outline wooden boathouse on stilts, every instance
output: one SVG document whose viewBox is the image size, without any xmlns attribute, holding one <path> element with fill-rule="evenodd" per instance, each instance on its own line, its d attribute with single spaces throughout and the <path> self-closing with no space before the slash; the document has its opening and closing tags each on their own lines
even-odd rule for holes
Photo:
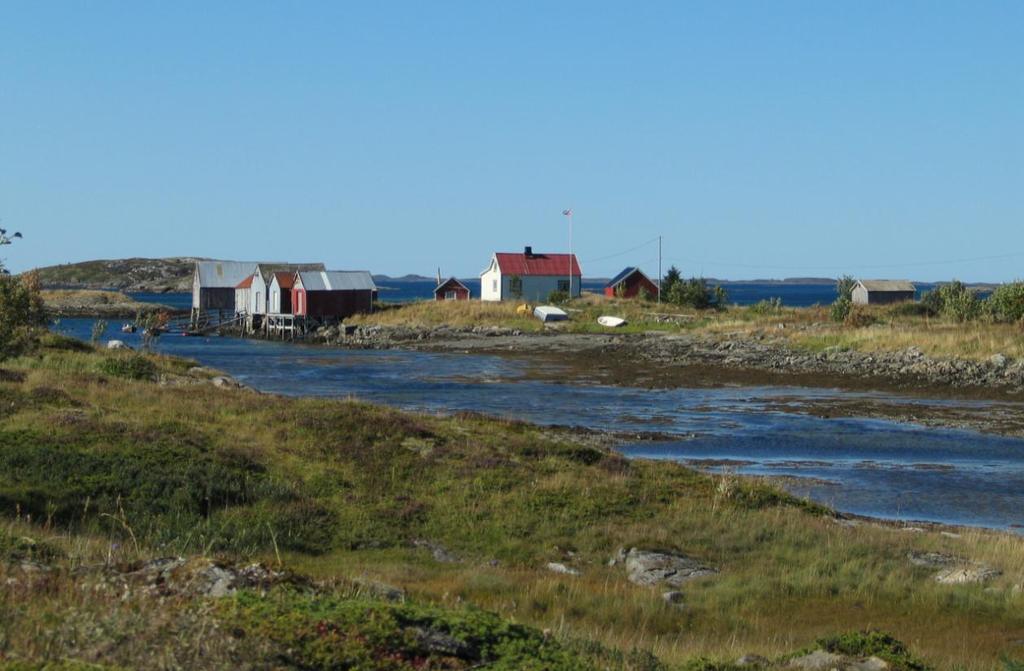
<svg viewBox="0 0 1024 671">
<path fill-rule="evenodd" d="M 193 275 L 192 296 L 192 305 L 190 319 L 190 330 L 195 331 L 233 321 L 236 317 L 236 290 L 243 281 L 254 273 L 258 264 L 254 262 L 245 262 L 214 260 L 196 262 Z"/>
</svg>

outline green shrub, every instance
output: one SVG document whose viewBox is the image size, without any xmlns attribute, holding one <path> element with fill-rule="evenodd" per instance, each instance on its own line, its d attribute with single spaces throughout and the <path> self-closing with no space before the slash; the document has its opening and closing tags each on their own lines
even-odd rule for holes
<svg viewBox="0 0 1024 671">
<path fill-rule="evenodd" d="M 830 306 L 830 318 L 833 322 L 840 323 L 845 323 L 852 310 L 853 304 L 851 299 L 841 296 Z"/>
<path fill-rule="evenodd" d="M 860 657 L 875 656 L 889 663 L 894 671 L 927 671 L 930 667 L 913 656 L 902 642 L 883 632 L 875 631 L 853 632 L 828 637 L 818 640 L 819 647 L 827 652 Z"/>
<path fill-rule="evenodd" d="M 39 335 L 38 342 L 39 346 L 46 349 L 67 351 L 88 352 L 93 351 L 93 346 L 79 339 L 51 332 L 44 332 Z"/>
<path fill-rule="evenodd" d="M 265 596 L 245 591 L 214 606 L 217 616 L 250 640 L 262 642 L 276 650 L 275 661 L 286 668 L 329 669 L 355 668 L 399 670 L 425 668 L 487 668 L 495 671 L 530 670 L 566 671 L 592 668 L 581 657 L 537 630 L 477 609 L 447 610 L 433 606 L 385 603 L 368 599 L 305 595 L 292 591 L 278 591 Z"/>
<path fill-rule="evenodd" d="M 984 302 L 986 311 L 995 321 L 1012 323 L 1024 320 L 1024 282 L 1017 281 L 999 286 L 993 292 Z"/>
<path fill-rule="evenodd" d="M 0 360 L 21 354 L 29 350 L 37 344 L 40 328 L 45 325 L 45 317 L 42 300 L 39 293 L 39 287 L 35 274 L 29 274 L 19 277 L 14 277 L 0 274 Z"/>
<path fill-rule="evenodd" d="M 961 282 L 957 280 L 939 286 L 924 296 L 922 300 L 926 310 L 934 314 L 940 315 L 959 322 L 971 321 L 979 316 L 982 310 L 982 304 L 975 291 L 967 287 Z"/>
<path fill-rule="evenodd" d="M 547 302 L 555 305 L 568 303 L 570 299 L 569 292 L 562 290 L 552 290 L 547 297 Z"/>
<path fill-rule="evenodd" d="M 110 356 L 103 359 L 99 365 L 100 372 L 111 376 L 134 380 L 150 380 L 154 378 L 156 371 L 156 365 L 145 356 L 132 354 L 123 356 Z"/>
<path fill-rule="evenodd" d="M 727 292 L 720 286 L 710 287 L 704 278 L 691 278 L 687 280 L 679 280 L 671 283 L 670 288 L 664 291 L 663 300 L 676 305 L 690 307 L 698 309 L 718 308 L 724 308 L 727 300 Z"/>
<path fill-rule="evenodd" d="M 863 308 L 852 304 L 851 308 L 843 321 L 844 325 L 855 328 L 869 326 L 877 322 L 877 318 L 872 314 Z"/>
<path fill-rule="evenodd" d="M 768 299 L 763 299 L 752 305 L 748 308 L 750 312 L 756 315 L 766 315 L 778 313 L 782 307 L 782 299 L 779 297 L 773 297 Z"/>
<path fill-rule="evenodd" d="M 856 281 L 851 275 L 843 275 L 836 281 L 837 300 L 845 299 L 852 302 L 852 293 L 856 285 Z"/>
<path fill-rule="evenodd" d="M 933 311 L 933 307 L 924 302 L 912 301 L 905 301 L 890 305 L 885 312 L 891 317 L 920 317 L 935 316 L 938 314 Z"/>
<path fill-rule="evenodd" d="M 106 320 L 102 319 L 97 319 L 93 324 L 91 331 L 91 336 L 90 341 L 93 346 L 97 345 L 106 333 L 108 324 Z"/>
</svg>

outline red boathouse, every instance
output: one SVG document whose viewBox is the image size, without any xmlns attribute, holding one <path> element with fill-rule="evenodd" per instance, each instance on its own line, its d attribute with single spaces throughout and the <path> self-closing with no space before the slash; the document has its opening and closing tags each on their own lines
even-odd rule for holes
<svg viewBox="0 0 1024 671">
<path fill-rule="evenodd" d="M 632 298 L 642 295 L 645 291 L 652 300 L 658 296 L 658 286 L 645 275 L 638 267 L 627 267 L 622 271 L 605 286 L 604 290 L 605 296 L 612 297 Z"/>
<path fill-rule="evenodd" d="M 460 281 L 454 277 L 452 277 L 437 286 L 434 291 L 435 301 L 458 300 L 469 300 L 470 296 L 470 289 Z"/>
</svg>

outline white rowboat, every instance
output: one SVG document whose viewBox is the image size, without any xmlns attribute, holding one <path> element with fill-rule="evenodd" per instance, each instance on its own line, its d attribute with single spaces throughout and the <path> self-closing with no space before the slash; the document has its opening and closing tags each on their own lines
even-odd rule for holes
<svg viewBox="0 0 1024 671">
<path fill-rule="evenodd" d="M 534 316 L 544 322 L 564 321 L 568 319 L 567 313 L 563 310 L 554 306 L 539 306 L 534 309 Z"/>
</svg>

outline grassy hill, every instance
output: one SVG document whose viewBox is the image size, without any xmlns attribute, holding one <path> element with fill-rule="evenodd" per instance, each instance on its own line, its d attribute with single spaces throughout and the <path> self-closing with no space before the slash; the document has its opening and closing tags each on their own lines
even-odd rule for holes
<svg viewBox="0 0 1024 671">
<path fill-rule="evenodd" d="M 109 260 L 97 260 L 51 266 L 37 269 L 41 283 L 44 288 L 94 289 L 115 289 L 132 292 L 141 291 L 163 292 L 167 291 L 190 292 L 194 258 L 181 257 L 177 258 L 154 259 L 136 258 Z"/>
<path fill-rule="evenodd" d="M 759 668 L 776 668 L 798 649 L 825 648 L 838 655 L 878 655 L 896 669 L 997 669 L 1003 655 L 1017 655 L 1024 628 L 1024 538 L 970 529 L 952 535 L 846 520 L 755 480 L 702 474 L 675 464 L 627 460 L 588 439 L 528 424 L 466 414 L 448 417 L 407 413 L 350 400 L 279 398 L 234 388 L 186 360 L 95 350 L 82 343 L 48 335 L 41 350 L 0 366 L 0 618 L 0 668 L 42 668 L 42 663 L 103 663 L 124 668 L 226 667 L 255 668 L 731 669 L 739 656 L 753 652 L 773 661 Z M 665 584 L 636 585 L 622 551 L 631 548 L 687 557 L 715 570 L 685 582 L 670 599 Z M 907 556 L 990 563 L 1002 573 L 980 584 L 941 584 L 932 568 Z M 924 660 L 919 662 L 888 636 L 840 634 L 869 628 L 890 631 Z"/>
</svg>

